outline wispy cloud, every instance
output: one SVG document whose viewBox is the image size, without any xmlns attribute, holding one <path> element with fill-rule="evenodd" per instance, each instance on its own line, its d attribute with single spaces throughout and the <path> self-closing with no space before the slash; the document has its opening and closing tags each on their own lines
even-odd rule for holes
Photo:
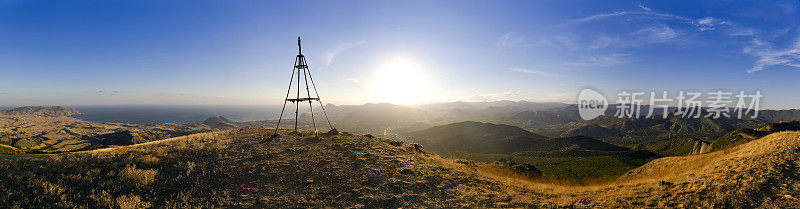
<svg viewBox="0 0 800 209">
<path fill-rule="evenodd" d="M 638 5 L 639 10 L 627 11 L 621 11 L 608 13 L 598 14 L 582 18 L 572 20 L 570 23 L 582 23 L 591 21 L 604 19 L 614 17 L 629 16 L 633 15 L 638 16 L 647 16 L 655 18 L 668 19 L 674 19 L 692 22 L 692 19 L 672 14 L 655 12 L 655 11 L 647 7 L 642 5 Z"/>
<path fill-rule="evenodd" d="M 517 72 L 529 74 L 538 75 L 552 77 L 561 76 L 557 74 L 548 73 L 536 70 L 529 69 L 523 68 L 512 67 L 510 70 L 514 72 Z"/>
<path fill-rule="evenodd" d="M 603 53 L 619 53 L 626 49 L 646 47 L 651 44 L 670 42 L 679 42 L 682 38 L 682 32 L 675 28 L 685 28 L 683 27 L 670 26 L 673 24 L 684 24 L 692 27 L 696 27 L 700 24 L 707 28 L 720 24 L 722 24 L 722 20 L 714 19 L 710 19 L 699 21 L 694 19 L 668 13 L 659 12 L 640 4 L 638 8 L 627 11 L 621 11 L 598 14 L 571 20 L 555 27 L 583 27 L 589 24 L 607 24 L 602 21 L 615 21 L 610 24 L 617 24 L 624 30 L 597 32 L 599 31 L 591 31 L 583 34 L 563 33 L 554 35 L 538 42 L 561 49 L 584 51 L 590 52 L 595 51 L 606 51 Z M 556 31 L 582 31 L 580 30 L 564 30 L 560 29 Z"/>
<path fill-rule="evenodd" d="M 733 28 L 729 30 L 727 34 L 730 36 L 754 36 L 756 35 L 756 31 L 754 29 L 750 28 Z"/>
<path fill-rule="evenodd" d="M 608 54 L 592 56 L 587 57 L 582 60 L 578 62 L 567 63 L 567 65 L 578 66 L 596 66 L 605 67 L 612 66 L 629 63 L 629 57 L 632 55 L 628 54 L 617 53 L 613 54 Z"/>
<path fill-rule="evenodd" d="M 576 94 L 572 93 L 547 93 L 543 96 L 539 96 L 534 98 L 528 99 L 532 102 L 555 102 L 572 103 L 576 103 L 577 99 L 577 98 Z"/>
<path fill-rule="evenodd" d="M 514 100 L 519 99 L 519 97 L 522 93 L 522 91 L 515 90 L 511 90 L 511 91 L 502 92 L 498 93 L 486 94 L 476 95 L 470 96 L 466 101 L 479 102 L 497 101 L 502 100 Z"/>
<path fill-rule="evenodd" d="M 711 17 L 704 17 L 706 18 L 701 18 L 696 20 L 692 22 L 695 26 L 697 26 L 700 31 L 713 30 L 714 30 L 719 26 L 730 26 L 734 25 L 731 22 L 717 18 Z"/>
<path fill-rule="evenodd" d="M 619 39 L 617 38 L 608 37 L 602 36 L 603 37 L 599 37 L 592 42 L 589 46 L 590 49 L 599 49 L 608 47 L 615 43 L 619 41 Z"/>
<path fill-rule="evenodd" d="M 649 44 L 669 42 L 676 42 L 682 39 L 683 33 L 691 33 L 692 31 L 680 31 L 675 28 L 686 28 L 680 26 L 688 26 L 696 32 L 702 32 L 719 31 L 722 35 L 730 37 L 751 39 L 750 43 L 742 47 L 742 53 L 756 57 L 753 67 L 746 71 L 750 73 L 764 70 L 772 66 L 779 66 L 800 67 L 800 35 L 786 47 L 779 47 L 767 40 L 776 39 L 774 32 L 772 37 L 764 37 L 755 29 L 738 25 L 731 21 L 716 17 L 709 17 L 693 18 L 667 13 L 659 12 L 640 4 L 635 10 L 613 12 L 598 14 L 572 20 L 561 26 L 577 24 L 587 24 L 594 21 L 601 21 L 614 18 L 626 18 L 621 20 L 626 20 L 633 16 L 645 20 L 636 24 L 640 24 L 639 29 L 625 34 L 602 35 L 593 37 L 589 36 L 590 42 L 586 41 L 586 36 L 564 40 L 564 36 L 555 36 L 549 43 L 555 46 L 580 46 L 576 50 L 598 50 L 613 46 L 618 50 L 631 47 L 643 47 Z M 604 55 L 587 58 L 582 61 L 568 64 L 583 66 L 589 65 L 608 66 L 622 64 L 627 62 L 629 55 L 622 53 L 617 54 Z M 777 36 L 783 38 L 783 34 Z M 584 42 L 578 42 L 583 38 Z"/>
<path fill-rule="evenodd" d="M 356 83 L 357 84 L 362 82 L 363 81 L 368 79 L 366 78 L 362 77 L 359 77 L 355 78 L 347 78 L 344 80 L 349 81 Z"/>
<path fill-rule="evenodd" d="M 751 39 L 748 45 L 742 47 L 742 53 L 754 56 L 756 59 L 752 67 L 745 72 L 751 73 L 764 70 L 769 67 L 782 65 L 792 67 L 800 68 L 800 36 L 795 37 L 795 39 L 788 47 L 780 48 L 773 43 L 764 39 L 780 37 L 786 34 L 789 30 L 784 30 L 767 37 L 761 37 L 758 32 L 752 28 L 737 25 L 730 21 L 711 17 L 697 19 L 694 23 L 701 31 L 714 30 L 719 28 L 723 29 L 726 35 L 733 37 L 742 37 Z"/>
<path fill-rule="evenodd" d="M 547 39 L 541 40 L 540 39 L 539 44 L 551 46 L 559 49 L 576 50 L 580 50 L 584 48 L 584 44 L 579 42 L 581 42 L 581 37 L 573 34 L 562 34 L 558 35 L 555 35 Z M 612 43 L 610 42 L 606 43 L 602 43 L 594 44 L 587 45 L 593 47 L 605 47 Z M 607 41 L 612 41 L 612 39 L 607 39 Z"/>
<path fill-rule="evenodd" d="M 756 38 L 751 41 L 751 45 L 747 46 L 743 49 L 743 52 L 757 57 L 757 60 L 752 68 L 746 71 L 749 73 L 765 70 L 767 67 L 781 65 L 800 68 L 800 38 L 797 38 L 794 42 L 792 46 L 784 49 L 776 49 L 775 45 L 769 42 Z"/>
<path fill-rule="evenodd" d="M 575 93 L 540 93 L 536 96 L 532 97 L 523 95 L 523 92 L 518 90 L 511 90 L 503 92 L 486 94 L 481 94 L 469 96 L 464 99 L 458 99 L 457 101 L 483 102 L 487 102 L 505 100 L 509 100 L 516 101 L 523 100 L 535 102 L 555 102 L 574 103 L 577 99 Z"/>
<path fill-rule="evenodd" d="M 646 21 L 634 22 L 625 21 L 625 24 L 633 24 L 634 28 L 639 28 L 626 34 L 618 34 L 601 36 L 594 38 L 590 38 L 591 43 L 581 45 L 588 46 L 589 49 L 600 49 L 611 46 L 623 47 L 641 47 L 650 44 L 676 40 L 680 34 L 677 30 L 664 22 L 676 22 L 684 24 L 688 24 L 698 27 L 703 27 L 707 30 L 713 28 L 714 25 L 725 24 L 729 22 L 709 17 L 698 20 L 677 15 L 666 13 L 657 12 L 652 9 L 642 5 L 639 5 L 637 10 L 606 13 L 594 15 L 569 21 L 569 24 L 581 24 L 613 18 L 630 18 L 632 15 Z M 559 43 L 565 43 L 562 39 Z"/>
<path fill-rule="evenodd" d="M 659 24 L 643 28 L 630 34 L 640 43 L 659 43 L 668 41 L 676 39 L 678 37 L 678 33 L 670 27 L 664 24 Z"/>
<path fill-rule="evenodd" d="M 327 65 L 333 64 L 332 63 L 336 56 L 337 56 L 342 52 L 346 50 L 354 48 L 362 45 L 365 44 L 365 41 L 361 41 L 359 42 L 351 42 L 343 43 L 339 45 L 335 48 L 331 50 L 330 50 L 325 54 L 326 64 Z"/>
<path fill-rule="evenodd" d="M 105 90 L 97 90 L 96 92 L 99 94 L 111 94 L 111 95 L 115 94 L 119 94 L 121 92 L 118 90 L 107 91 Z"/>
<path fill-rule="evenodd" d="M 515 36 L 514 34 L 509 32 L 499 37 L 497 42 L 497 46 L 501 48 L 512 47 L 520 46 L 524 43 L 524 38 L 522 37 Z"/>
</svg>

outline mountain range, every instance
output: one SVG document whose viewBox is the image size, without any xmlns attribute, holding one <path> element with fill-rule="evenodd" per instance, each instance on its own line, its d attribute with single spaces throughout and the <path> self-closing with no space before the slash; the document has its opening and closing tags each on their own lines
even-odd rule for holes
<svg viewBox="0 0 800 209">
<path fill-rule="evenodd" d="M 467 121 L 432 127 L 425 130 L 403 134 L 412 141 L 419 143 L 430 150 L 459 151 L 478 153 L 503 153 L 507 154 L 522 151 L 554 151 L 571 149 L 578 150 L 624 151 L 629 149 L 607 143 L 587 137 L 569 137 L 552 139 L 522 129 L 518 127 L 507 125 Z"/>
<path fill-rule="evenodd" d="M 683 155 L 689 152 L 694 142 L 693 138 L 706 138 L 710 140 L 724 135 L 732 131 L 743 128 L 755 128 L 762 124 L 785 121 L 800 120 L 800 110 L 760 110 L 757 118 L 745 117 L 741 119 L 724 117 L 717 119 L 705 118 L 690 118 L 675 114 L 677 108 L 669 108 L 666 120 L 659 112 L 650 118 L 639 118 L 635 119 L 615 117 L 616 109 L 615 105 L 610 105 L 603 116 L 587 121 L 580 118 L 577 109 L 577 105 L 560 103 L 540 103 L 521 101 L 500 101 L 496 102 L 458 102 L 417 105 L 374 104 L 337 106 L 329 104 L 325 108 L 332 123 L 337 127 L 357 133 L 376 133 L 394 137 L 436 126 L 465 121 L 472 121 L 515 126 L 534 133 L 551 138 L 566 137 L 582 135 L 615 145 L 636 149 L 643 149 L 664 155 Z M 310 114 L 304 114 L 300 119 L 301 126 L 310 128 Z M 646 114 L 649 107 L 644 105 L 642 117 Z M 274 121 L 263 121 L 259 124 L 269 124 L 274 125 Z M 705 109 L 700 114 L 706 115 Z"/>
</svg>

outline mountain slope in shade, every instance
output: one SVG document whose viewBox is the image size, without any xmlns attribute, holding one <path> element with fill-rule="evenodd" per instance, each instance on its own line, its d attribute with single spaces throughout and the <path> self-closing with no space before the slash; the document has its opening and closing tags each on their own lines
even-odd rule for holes
<svg viewBox="0 0 800 209">
<path fill-rule="evenodd" d="M 572 109 L 564 107 L 550 110 L 530 111 L 521 111 L 502 119 L 505 123 L 528 129 L 533 129 L 546 128 L 555 125 L 562 125 L 580 120 L 577 111 L 571 111 Z"/>
<path fill-rule="evenodd" d="M 235 128 L 239 127 L 235 122 L 224 117 L 220 116 L 214 116 L 216 117 L 211 117 L 202 122 L 202 124 L 204 124 L 214 129 L 215 129 Z"/>
<path fill-rule="evenodd" d="M 585 136 L 599 139 L 611 137 L 618 137 L 622 135 L 617 131 L 603 127 L 599 125 L 595 124 L 587 124 L 589 125 L 582 126 L 575 128 L 569 130 L 561 134 L 561 137 L 578 136 Z"/>
<path fill-rule="evenodd" d="M 551 139 L 522 129 L 518 127 L 500 124 L 496 124 L 476 122 L 460 122 L 429 128 L 421 131 L 404 134 L 413 141 L 418 142 L 430 150 L 447 151 L 462 151 L 474 153 L 512 153 L 520 151 L 549 151 L 569 149 L 619 151 L 628 149 L 587 137 L 580 136 Z"/>
<path fill-rule="evenodd" d="M 546 137 L 526 131 L 518 127 L 506 125 L 475 122 L 470 121 L 466 122 L 453 123 L 446 125 L 432 127 L 424 130 L 405 134 L 414 141 L 418 142 L 430 150 L 455 151 L 463 151 L 477 153 L 511 153 L 528 149 L 540 150 L 541 149 L 555 149 L 554 144 L 548 142 Z"/>
<path fill-rule="evenodd" d="M 584 136 L 572 136 L 570 137 L 557 138 L 550 140 L 556 143 L 560 142 L 568 146 L 567 149 L 578 150 L 585 150 L 608 151 L 626 151 L 631 149 L 607 143 L 590 137 Z"/>
</svg>

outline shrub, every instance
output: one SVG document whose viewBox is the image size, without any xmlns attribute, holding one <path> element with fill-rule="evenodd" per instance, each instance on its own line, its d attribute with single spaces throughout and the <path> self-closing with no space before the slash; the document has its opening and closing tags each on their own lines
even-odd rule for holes
<svg viewBox="0 0 800 209">
<path fill-rule="evenodd" d="M 128 181 L 132 182 L 137 186 L 142 186 L 152 184 L 155 180 L 156 174 L 157 176 L 158 171 L 153 169 L 136 169 L 136 165 L 132 165 L 128 164 L 120 173 L 120 176 L 124 179 Z"/>
<path fill-rule="evenodd" d="M 395 140 L 389 140 L 389 144 L 394 146 L 397 147 L 401 147 L 403 145 L 403 141 Z"/>
<path fill-rule="evenodd" d="M 142 155 L 141 157 L 140 155 L 136 161 L 138 163 L 139 163 L 147 165 L 155 165 L 159 163 L 160 159 L 157 157 L 153 155 Z"/>
<path fill-rule="evenodd" d="M 139 196 L 133 195 L 122 195 L 124 196 L 120 196 L 115 199 L 118 207 L 122 209 L 132 209 L 147 208 L 151 207 L 150 203 L 145 201 L 142 201 Z"/>
</svg>

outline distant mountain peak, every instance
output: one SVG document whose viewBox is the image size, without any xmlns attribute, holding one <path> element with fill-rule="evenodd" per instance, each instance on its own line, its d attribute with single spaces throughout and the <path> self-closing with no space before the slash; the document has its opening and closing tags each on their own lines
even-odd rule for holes
<svg viewBox="0 0 800 209">
<path fill-rule="evenodd" d="M 207 125 L 213 129 L 235 128 L 239 127 L 236 122 L 233 121 L 222 116 L 217 116 L 213 117 L 210 117 L 201 123 Z"/>
</svg>

